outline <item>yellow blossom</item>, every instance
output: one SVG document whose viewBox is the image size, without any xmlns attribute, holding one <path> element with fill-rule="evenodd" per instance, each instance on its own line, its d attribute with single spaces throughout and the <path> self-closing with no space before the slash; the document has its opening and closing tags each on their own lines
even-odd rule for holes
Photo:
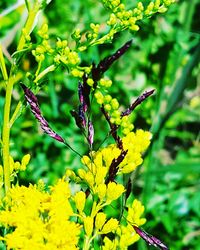
<svg viewBox="0 0 200 250">
<path fill-rule="evenodd" d="M 106 196 L 107 196 L 106 202 L 109 203 L 113 201 L 114 200 L 118 199 L 125 190 L 123 185 L 119 184 L 117 184 L 114 182 L 109 182 L 107 188 Z"/>
<path fill-rule="evenodd" d="M 84 219 L 84 228 L 87 236 L 91 236 L 93 229 L 93 218 L 89 216 L 85 218 Z"/>
<path fill-rule="evenodd" d="M 144 207 L 141 203 L 141 202 L 136 199 L 135 199 L 132 204 L 132 206 L 128 208 L 128 212 L 127 219 L 130 223 L 135 224 L 139 226 L 144 224 L 146 221 L 146 219 L 144 218 L 140 218 L 144 211 Z"/>
<path fill-rule="evenodd" d="M 101 200 L 105 197 L 106 193 L 106 190 L 107 188 L 105 184 L 101 184 L 97 186 L 96 191 L 100 200 Z"/>
<path fill-rule="evenodd" d="M 106 214 L 102 212 L 100 212 L 96 215 L 95 222 L 95 227 L 97 230 L 101 230 L 101 229 L 104 224 L 106 220 Z"/>
<path fill-rule="evenodd" d="M 133 228 L 132 225 L 128 224 L 127 226 L 123 226 L 123 225 L 119 227 L 117 234 L 118 232 L 119 238 L 119 248 L 122 249 L 127 249 L 127 247 L 131 245 L 140 239 L 139 235 L 137 234 L 136 233 Z"/>
<path fill-rule="evenodd" d="M 27 155 L 23 156 L 21 163 L 21 167 L 20 168 L 21 170 L 25 170 L 27 165 L 28 165 L 28 164 L 30 160 L 30 154 L 25 154 Z"/>
<path fill-rule="evenodd" d="M 77 192 L 74 197 L 74 202 L 75 200 L 76 208 L 79 210 L 80 214 L 83 210 L 85 206 L 86 196 L 84 192 L 82 191 L 78 192 Z"/>
<path fill-rule="evenodd" d="M 113 241 L 108 238 L 109 237 L 104 237 L 104 241 L 103 239 L 104 244 L 102 248 L 104 250 L 116 250 L 117 249 L 117 245 L 118 245 L 116 240 L 113 240 Z"/>
<path fill-rule="evenodd" d="M 68 183 L 61 180 L 53 187 L 51 187 L 51 192 L 49 193 L 37 188 L 37 186 L 30 185 L 29 187 L 19 186 L 11 188 L 8 195 L 5 200 L 6 206 L 0 213 L 0 223 L 6 227 L 14 227 L 13 231 L 9 231 L 4 237 L 4 239 L 8 249 L 24 250 L 33 249 L 69 249 L 75 250 L 79 239 L 80 230 L 81 228 L 79 224 L 68 220 L 73 211 L 69 201 L 70 196 L 71 196 Z"/>
<path fill-rule="evenodd" d="M 102 234 L 108 234 L 108 233 L 113 231 L 117 229 L 118 225 L 118 223 L 119 223 L 117 219 L 115 219 L 111 218 L 111 219 L 107 221 L 105 225 L 103 227 L 101 231 Z"/>
</svg>

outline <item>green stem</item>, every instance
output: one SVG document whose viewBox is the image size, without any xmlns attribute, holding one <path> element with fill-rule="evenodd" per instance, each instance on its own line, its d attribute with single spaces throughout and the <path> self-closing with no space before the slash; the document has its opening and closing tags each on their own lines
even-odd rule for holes
<svg viewBox="0 0 200 250">
<path fill-rule="evenodd" d="M 53 64 L 47 68 L 40 73 L 35 79 L 34 82 L 36 83 L 43 77 L 48 73 L 54 71 L 56 68 L 57 67 Z"/>
<path fill-rule="evenodd" d="M 2 47 L 0 43 L 0 66 L 3 77 L 6 82 L 8 80 L 7 69 L 6 71 L 5 61 L 3 56 Z"/>
<path fill-rule="evenodd" d="M 2 133 L 3 149 L 3 158 L 4 174 L 5 192 L 6 193 L 7 193 L 10 187 L 10 169 L 9 158 L 10 154 L 9 150 L 10 138 L 10 114 L 11 98 L 13 86 L 13 82 L 9 79 L 7 84 L 6 91 L 5 103 L 4 108 L 3 129 Z"/>
<path fill-rule="evenodd" d="M 17 118 L 20 114 L 20 112 L 22 109 L 22 103 L 23 102 L 19 101 L 12 116 L 10 120 L 10 129 Z"/>
<path fill-rule="evenodd" d="M 90 244 L 90 239 L 87 235 L 85 238 L 83 249 L 84 250 L 89 250 Z"/>
<path fill-rule="evenodd" d="M 13 72 L 15 68 L 15 65 L 13 64 L 10 71 L 10 75 L 6 86 L 6 92 L 4 108 L 4 116 L 2 133 L 3 151 L 2 149 L 3 156 L 4 176 L 5 189 L 5 193 L 7 193 L 10 187 L 10 165 L 9 161 L 10 151 L 9 144 L 10 146 L 10 114 L 11 100 L 14 81 L 14 76 Z M 17 51 L 22 50 L 24 47 L 26 40 L 26 36 L 30 34 L 34 23 L 35 18 L 39 10 L 40 6 L 38 2 L 36 2 L 32 9 L 29 13 L 25 26 L 21 35 L 17 49 Z"/>
<path fill-rule="evenodd" d="M 33 25 L 37 14 L 40 8 L 40 5 L 37 0 L 35 4 L 32 8 L 28 13 L 28 17 L 24 28 L 23 29 L 19 42 L 17 49 L 17 51 L 19 51 L 23 49 L 26 42 L 26 36 L 30 34 L 32 30 Z"/>
</svg>

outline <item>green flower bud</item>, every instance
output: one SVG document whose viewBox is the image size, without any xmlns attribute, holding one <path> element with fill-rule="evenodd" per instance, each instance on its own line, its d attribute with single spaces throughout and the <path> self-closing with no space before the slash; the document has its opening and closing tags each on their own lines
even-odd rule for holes
<svg viewBox="0 0 200 250">
<path fill-rule="evenodd" d="M 161 2 L 159 1 L 161 0 L 155 0 L 154 7 L 156 10 L 159 8 Z"/>
<path fill-rule="evenodd" d="M 134 129 L 134 125 L 133 124 L 129 124 L 128 128 L 130 132 L 131 131 Z"/>
<path fill-rule="evenodd" d="M 104 102 L 107 103 L 109 103 L 112 99 L 113 98 L 109 95 L 106 95 L 104 98 Z"/>
<path fill-rule="evenodd" d="M 137 8 L 141 11 L 145 10 L 144 9 L 143 3 L 141 2 L 140 1 L 137 5 Z"/>
<path fill-rule="evenodd" d="M 119 8 L 121 11 L 125 10 L 125 5 L 124 4 L 120 4 L 119 7 Z"/>
<path fill-rule="evenodd" d="M 115 119 L 116 118 L 112 117 L 110 118 L 110 122 L 114 124 L 115 123 Z"/>
<path fill-rule="evenodd" d="M 116 15 L 119 19 L 122 19 L 123 17 L 123 13 L 121 12 L 117 12 Z"/>
<path fill-rule="evenodd" d="M 116 98 L 115 98 L 111 100 L 111 103 L 112 109 L 118 109 L 119 108 L 119 104 Z"/>
<path fill-rule="evenodd" d="M 83 75 L 85 73 L 81 71 L 76 68 L 74 68 L 71 72 L 71 74 L 75 77 L 80 77 L 80 79 Z"/>
<path fill-rule="evenodd" d="M 104 107 L 106 111 L 110 111 L 111 109 L 111 105 L 110 104 L 106 104 L 105 106 L 104 104 Z"/>
<path fill-rule="evenodd" d="M 92 78 L 88 78 L 90 79 L 87 79 L 87 84 L 92 87 L 94 83 L 93 79 Z"/>
<path fill-rule="evenodd" d="M 163 0 L 163 2 L 166 6 L 170 6 L 172 4 L 172 0 Z"/>
<path fill-rule="evenodd" d="M 43 54 L 45 52 L 45 48 L 42 46 L 38 46 L 35 51 L 36 51 L 36 54 Z"/>
<path fill-rule="evenodd" d="M 68 43 L 67 40 L 63 40 L 62 43 L 62 47 L 65 48 L 66 47 Z"/>
<path fill-rule="evenodd" d="M 122 131 L 123 134 L 126 135 L 131 131 L 127 128 L 124 128 Z"/>
<path fill-rule="evenodd" d="M 59 39 L 56 43 L 57 48 L 60 48 L 58 49 L 62 48 L 62 41 L 60 40 Z"/>
<path fill-rule="evenodd" d="M 133 31 L 138 31 L 139 30 L 139 26 L 137 25 L 131 25 L 129 29 Z"/>
<path fill-rule="evenodd" d="M 112 117 L 116 118 L 120 117 L 120 111 L 119 110 L 115 110 L 114 112 L 113 110 Z"/>
<path fill-rule="evenodd" d="M 96 91 L 94 95 L 97 101 L 97 103 L 101 105 L 102 103 L 103 105 L 104 98 L 103 94 L 99 91 Z"/>
<path fill-rule="evenodd" d="M 82 46 L 77 49 L 81 52 L 87 49 L 87 47 L 86 46 Z"/>
<path fill-rule="evenodd" d="M 154 3 L 152 2 L 151 1 L 147 7 L 147 9 L 150 13 L 152 11 L 154 7 Z"/>
<path fill-rule="evenodd" d="M 165 13 L 168 9 L 166 7 L 162 6 L 158 9 L 159 14 L 160 13 Z"/>
<path fill-rule="evenodd" d="M 115 120 L 115 124 L 118 125 L 122 124 L 121 123 L 121 118 L 119 117 L 118 116 Z"/>
<path fill-rule="evenodd" d="M 117 18 L 113 12 L 110 16 L 110 18 L 108 22 L 107 20 L 107 24 L 111 26 L 116 24 L 117 22 Z"/>
</svg>

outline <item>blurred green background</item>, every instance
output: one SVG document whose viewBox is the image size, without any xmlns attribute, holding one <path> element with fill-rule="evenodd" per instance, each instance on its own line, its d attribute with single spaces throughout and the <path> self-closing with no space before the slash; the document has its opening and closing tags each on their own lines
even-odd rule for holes
<svg viewBox="0 0 200 250">
<path fill-rule="evenodd" d="M 156 89 L 155 95 L 149 98 L 133 112 L 132 117 L 134 127 L 149 130 L 153 133 L 153 138 L 150 148 L 146 153 L 144 162 L 132 177 L 132 191 L 136 198 L 142 200 L 146 208 L 147 223 L 145 229 L 162 240 L 173 250 L 186 249 L 200 249 L 199 239 L 200 234 L 200 113 L 200 0 L 182 0 L 171 6 L 168 12 L 143 21 L 141 28 L 135 35 L 126 31 L 117 35 L 112 43 L 91 48 L 86 52 L 81 54 L 82 64 L 87 66 L 111 54 L 132 37 L 133 45 L 123 57 L 112 66 L 106 74 L 114 81 L 111 90 L 112 96 L 118 98 L 123 110 L 144 91 L 152 88 Z M 21 159 L 24 154 L 30 153 L 32 158 L 27 171 L 20 174 L 20 184 L 34 183 L 41 178 L 48 184 L 54 183 L 58 177 L 62 176 L 67 168 L 80 169 L 80 161 L 79 156 L 42 133 L 29 108 L 24 107 L 23 112 L 16 121 L 11 132 L 11 154 L 16 160 Z M 70 76 L 65 68 L 59 68 L 53 73 L 48 74 L 42 82 L 42 89 L 37 95 L 44 115 L 54 129 L 65 138 L 70 145 L 81 154 L 88 153 L 88 144 L 76 126 L 70 114 L 70 109 L 76 109 L 78 104 L 77 88 L 78 80 Z M 50 39 L 54 40 L 58 37 L 72 41 L 70 36 L 74 28 L 87 29 L 91 23 L 105 23 L 109 14 L 98 1 L 90 0 L 52 0 L 43 13 L 39 17 L 39 25 L 46 21 L 49 26 Z M 0 39 L 6 56 L 7 66 L 9 68 L 12 53 L 15 51 L 20 32 L 26 17 L 26 11 L 23 1 L 10 1 L 2 0 L 0 4 Z M 97 149 L 105 137 L 109 129 L 100 114 L 98 107 L 93 103 L 92 109 L 95 137 L 94 149 Z M 18 76 L 20 80 L 26 83 L 25 74 L 28 70 L 33 72 L 36 64 L 32 56 L 29 55 L 23 59 L 20 72 Z M 13 110 L 19 99 L 23 100 L 23 94 L 19 86 L 15 86 L 13 94 Z M 3 109 L 5 91 L 1 79 L 0 86 L 0 109 Z M 132 249 L 154 249 L 141 240 Z M 124 1 L 128 7 L 135 6 L 138 1 L 128 1 Z M 37 27 L 33 30 L 32 39 L 37 40 Z M 112 138 L 107 138 L 103 145 L 107 145 L 112 142 Z M 2 112 L 0 112 L 0 121 L 2 125 Z"/>
</svg>

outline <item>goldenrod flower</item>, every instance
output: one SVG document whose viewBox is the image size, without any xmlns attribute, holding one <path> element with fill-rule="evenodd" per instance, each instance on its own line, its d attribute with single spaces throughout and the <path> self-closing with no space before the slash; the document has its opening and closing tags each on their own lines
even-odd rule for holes
<svg viewBox="0 0 200 250">
<path fill-rule="evenodd" d="M 96 191 L 100 200 L 103 200 L 104 196 L 105 198 L 107 188 L 106 185 L 107 184 L 101 184 L 97 186 Z"/>
<path fill-rule="evenodd" d="M 82 212 L 85 206 L 86 196 L 84 192 L 82 191 L 78 192 L 77 192 L 74 197 L 74 202 L 75 200 L 76 207 L 80 213 Z"/>
<path fill-rule="evenodd" d="M 117 229 L 119 221 L 118 223 L 117 219 L 115 219 L 111 218 L 111 219 L 107 221 L 105 225 L 103 227 L 101 231 L 102 234 L 108 234 L 109 232 L 113 232 L 112 231 Z"/>
<path fill-rule="evenodd" d="M 91 236 L 93 229 L 93 218 L 89 216 L 85 218 L 84 219 L 84 228 L 87 236 Z"/>
<path fill-rule="evenodd" d="M 101 229 L 105 223 L 106 219 L 106 214 L 102 212 L 100 212 L 96 215 L 95 222 L 95 227 L 97 230 L 101 230 Z"/>
<path fill-rule="evenodd" d="M 135 199 L 132 204 L 132 206 L 128 208 L 128 212 L 127 219 L 130 223 L 135 224 L 139 226 L 144 224 L 146 221 L 146 219 L 144 218 L 140 218 L 144 211 L 144 207 L 141 203 L 141 202 L 136 199 Z"/>
<path fill-rule="evenodd" d="M 69 202 L 70 195 L 71 196 L 68 183 L 61 180 L 52 188 L 50 194 L 37 189 L 37 186 L 30 185 L 29 187 L 13 187 L 10 191 L 8 196 L 5 201 L 6 205 L 5 210 L 0 212 L 0 223 L 6 227 L 12 227 L 15 228 L 3 237 L 5 241 L 8 249 L 24 250 L 33 249 L 77 249 L 78 240 L 81 228 L 79 224 L 69 220 L 73 212 L 72 208 Z"/>
<path fill-rule="evenodd" d="M 106 201 L 108 204 L 114 200 L 118 199 L 122 194 L 125 190 L 124 186 L 120 184 L 116 184 L 115 182 L 110 182 L 107 187 L 106 197 Z"/>
</svg>

